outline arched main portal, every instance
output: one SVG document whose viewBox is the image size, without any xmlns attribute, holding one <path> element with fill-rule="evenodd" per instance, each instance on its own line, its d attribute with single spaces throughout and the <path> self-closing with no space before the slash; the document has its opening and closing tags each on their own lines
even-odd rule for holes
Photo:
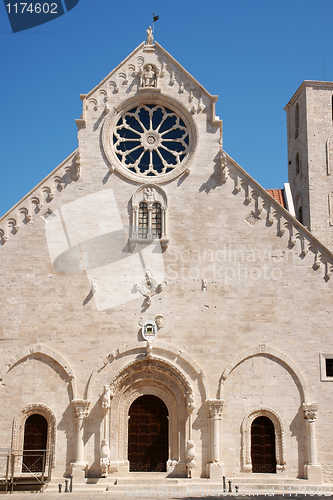
<svg viewBox="0 0 333 500">
<path fill-rule="evenodd" d="M 42 472 L 45 467 L 45 461 L 47 444 L 48 424 L 46 418 L 39 414 L 31 414 L 26 420 L 24 430 L 24 442 L 23 451 L 22 472 Z"/>
<path fill-rule="evenodd" d="M 189 412 L 187 404 L 191 404 L 191 408 L 193 412 L 193 404 L 187 401 L 194 401 L 193 390 L 181 370 L 167 361 L 152 357 L 136 360 L 124 367 L 110 383 L 110 390 L 113 395 L 110 406 L 109 432 L 105 433 L 110 449 L 110 462 L 108 468 L 109 473 L 117 472 L 125 475 L 129 472 L 134 470 L 132 465 L 133 459 L 129 458 L 129 443 L 132 443 L 133 436 L 129 437 L 129 424 L 128 419 L 134 403 L 143 396 L 152 396 L 162 401 L 167 409 L 166 415 L 168 422 L 168 439 L 166 459 L 163 457 L 163 470 L 169 474 L 173 474 L 182 477 L 186 477 L 186 458 L 187 442 L 189 434 Z"/>
<path fill-rule="evenodd" d="M 128 437 L 128 457 L 131 472 L 161 472 L 166 471 L 166 465 L 168 458 L 168 410 L 164 402 L 159 398 L 153 395 L 143 395 L 136 399 L 130 407 L 129 412 Z"/>
<path fill-rule="evenodd" d="M 252 422 L 251 431 L 251 449 L 252 471 L 254 473 L 276 473 L 276 464 L 275 441 L 275 431 L 273 422 L 267 416 L 259 416 Z"/>
</svg>

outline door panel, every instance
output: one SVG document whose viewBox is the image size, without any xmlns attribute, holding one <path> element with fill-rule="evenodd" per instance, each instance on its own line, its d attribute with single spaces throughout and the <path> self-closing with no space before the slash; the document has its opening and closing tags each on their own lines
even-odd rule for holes
<svg viewBox="0 0 333 500">
<path fill-rule="evenodd" d="M 42 472 L 43 460 L 46 454 L 47 438 L 47 429 L 48 425 L 46 420 L 42 415 L 34 414 L 27 418 L 25 425 L 24 438 L 24 447 L 22 468 L 22 472 Z"/>
<path fill-rule="evenodd" d="M 275 439 L 274 425 L 268 417 L 258 417 L 253 421 L 251 429 L 251 448 L 252 472 L 257 473 L 275 473 L 276 471 Z"/>
<path fill-rule="evenodd" d="M 166 471 L 166 463 L 168 459 L 168 411 L 163 401 L 155 396 L 149 395 L 138 397 L 131 406 L 129 412 L 128 447 L 128 459 L 130 463 L 130 471 Z"/>
</svg>

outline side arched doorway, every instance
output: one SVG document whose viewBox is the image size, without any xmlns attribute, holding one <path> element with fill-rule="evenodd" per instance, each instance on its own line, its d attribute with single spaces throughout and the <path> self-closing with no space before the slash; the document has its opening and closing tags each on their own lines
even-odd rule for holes
<svg viewBox="0 0 333 500">
<path fill-rule="evenodd" d="M 254 473 L 276 473 L 276 463 L 275 440 L 275 431 L 273 422 L 267 416 L 259 416 L 252 422 L 251 431 L 251 449 L 252 471 Z"/>
<path fill-rule="evenodd" d="M 24 440 L 23 451 L 22 472 L 42 472 L 45 467 L 45 463 L 48 433 L 48 424 L 46 418 L 39 414 L 31 414 L 26 420 L 24 428 Z"/>
<path fill-rule="evenodd" d="M 169 440 L 168 417 L 168 410 L 164 402 L 159 398 L 153 395 L 143 395 L 136 399 L 130 407 L 129 411 L 128 434 L 128 457 L 131 472 L 161 472 L 166 471 L 166 463 L 168 459 Z"/>
</svg>

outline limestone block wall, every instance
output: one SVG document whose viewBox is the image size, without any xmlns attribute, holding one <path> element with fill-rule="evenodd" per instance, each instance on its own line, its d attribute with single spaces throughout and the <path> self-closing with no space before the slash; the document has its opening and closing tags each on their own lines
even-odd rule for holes
<svg viewBox="0 0 333 500">
<path fill-rule="evenodd" d="M 207 401 L 224 400 L 218 454 L 228 475 L 244 474 L 243 421 L 255 411 L 271 411 L 285 443 L 280 446 L 280 473 L 288 477 L 304 477 L 303 467 L 309 460 L 302 403 L 317 403 L 317 438 L 318 460 L 323 466 L 327 478 L 333 469 L 333 461 L 327 445 L 331 431 L 331 382 L 321 382 L 319 355 L 333 353 L 332 328 L 332 254 L 268 195 L 237 163 L 221 150 L 221 125 L 214 113 L 214 99 L 157 46 L 156 53 L 136 52 L 84 98 L 84 112 L 79 124 L 79 174 L 58 191 L 48 205 L 21 224 L 19 231 L 8 225 L 19 204 L 0 221 L 9 233 L 1 243 L 0 275 L 2 321 L 0 442 L 2 447 L 11 448 L 13 423 L 28 405 L 46 405 L 56 421 L 56 474 L 68 475 L 75 456 L 74 442 L 77 437 L 73 400 L 90 401 L 83 434 L 84 458 L 87 462 L 87 475 L 100 477 L 101 442 L 106 431 L 110 448 L 110 475 L 126 474 L 126 418 L 131 398 L 143 393 L 156 394 L 165 399 L 171 417 L 170 459 L 180 463 L 185 474 L 186 447 L 190 434 L 195 446 L 194 477 L 207 477 L 209 462 L 213 461 L 212 425 L 208 422 Z M 142 183 L 125 176 L 110 164 L 102 144 L 102 127 L 109 113 L 126 99 L 137 95 L 138 78 L 136 65 L 146 56 L 160 65 L 164 73 L 158 99 L 163 99 L 163 92 L 177 101 L 196 135 L 187 171 L 158 184 L 167 199 L 168 248 L 161 248 L 159 241 L 133 249 L 129 244 L 133 222 L 132 197 Z M 159 329 L 150 353 L 141 335 L 142 323 L 164 315 L 164 326 Z M 112 387 L 111 406 L 106 415 L 101 404 L 105 385 Z M 147 272 L 150 268 L 155 286 L 149 298 L 147 291 Z M 189 394 L 194 398 L 194 407 L 189 419 Z M 139 369 L 148 359 L 152 361 L 149 369 Z"/>
</svg>

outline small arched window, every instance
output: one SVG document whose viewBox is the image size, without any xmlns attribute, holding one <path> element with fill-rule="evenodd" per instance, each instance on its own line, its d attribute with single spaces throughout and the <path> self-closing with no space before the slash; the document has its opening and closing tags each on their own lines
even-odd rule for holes
<svg viewBox="0 0 333 500">
<path fill-rule="evenodd" d="M 295 161 L 296 169 L 296 175 L 300 173 L 300 157 L 298 152 L 297 152 Z"/>
<path fill-rule="evenodd" d="M 295 209 L 296 217 L 298 221 L 302 224 L 303 224 L 303 215 L 302 204 L 303 206 L 302 194 L 298 194 L 296 198 Z"/>
<path fill-rule="evenodd" d="M 159 239 L 162 248 L 166 248 L 169 241 L 167 235 L 167 197 L 163 190 L 158 186 L 147 184 L 138 188 L 132 198 L 132 225 L 131 225 L 129 242 L 131 251 L 140 243 L 152 242 Z"/>
<path fill-rule="evenodd" d="M 139 211 L 138 232 L 138 237 L 141 239 L 147 239 L 148 229 L 148 210 L 147 203 L 143 202 L 142 201 L 139 205 Z"/>
<path fill-rule="evenodd" d="M 298 208 L 297 215 L 298 220 L 302 225 L 303 223 L 303 215 L 302 206 L 299 206 Z"/>
<path fill-rule="evenodd" d="M 162 232 L 162 214 L 161 207 L 160 203 L 154 203 L 152 209 L 152 218 L 151 225 L 152 237 L 155 238 L 161 238 Z"/>
<path fill-rule="evenodd" d="M 296 103 L 295 110 L 295 138 L 297 138 L 299 134 L 299 105 L 300 104 Z"/>
</svg>

